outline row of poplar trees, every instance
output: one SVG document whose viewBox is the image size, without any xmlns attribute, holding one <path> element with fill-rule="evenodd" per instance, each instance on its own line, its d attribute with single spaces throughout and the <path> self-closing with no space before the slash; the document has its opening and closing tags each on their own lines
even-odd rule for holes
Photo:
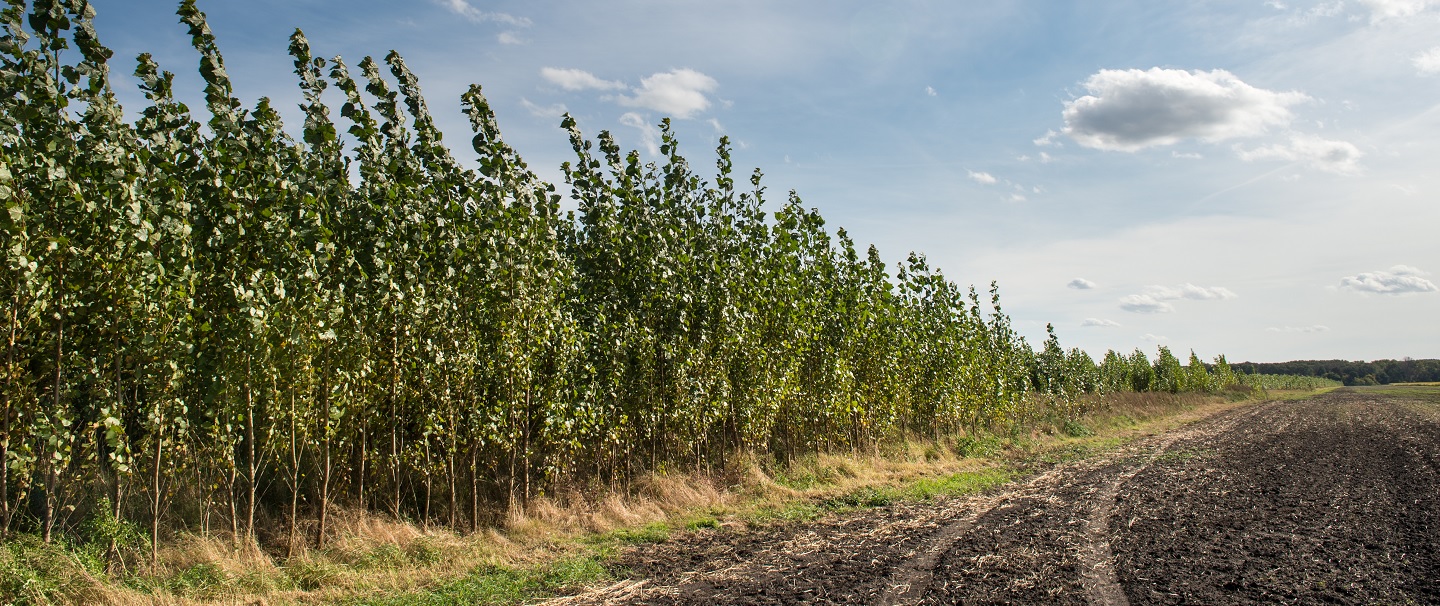
<svg viewBox="0 0 1440 606">
<path fill-rule="evenodd" d="M 206 84 L 204 122 L 174 96 L 172 75 L 142 54 L 133 72 L 149 105 L 128 121 L 113 93 L 108 50 L 98 41 L 86 0 L 7 0 L 0 43 L 0 235 L 3 350 L 0 354 L 0 532 L 23 530 L 50 538 L 84 519 L 105 518 L 147 528 L 152 542 L 173 528 L 323 543 L 335 504 L 471 530 L 559 485 L 622 486 L 635 475 L 667 467 L 722 468 L 739 454 L 782 459 L 823 449 L 864 449 L 897 437 L 1011 426 L 1052 412 L 1043 404 L 1101 388 L 1097 365 L 1054 339 L 1037 355 L 1012 328 L 992 283 L 988 296 L 958 286 L 913 253 L 891 273 L 872 246 L 864 252 L 795 196 L 770 201 L 758 171 L 736 184 L 727 143 L 721 141 L 713 184 L 698 177 L 680 153 L 666 121 L 657 163 L 624 153 L 607 132 L 590 141 L 565 117 L 576 158 L 562 167 L 577 211 L 562 213 L 557 188 L 540 180 L 499 136 L 494 115 L 477 85 L 464 94 L 477 169 L 460 163 L 443 144 L 413 75 L 397 53 L 356 65 L 316 58 L 300 31 L 290 41 L 305 120 L 297 141 L 267 99 L 247 108 L 235 96 L 214 37 L 193 0 L 179 4 Z M 325 102 L 339 102 L 340 125 Z"/>
</svg>

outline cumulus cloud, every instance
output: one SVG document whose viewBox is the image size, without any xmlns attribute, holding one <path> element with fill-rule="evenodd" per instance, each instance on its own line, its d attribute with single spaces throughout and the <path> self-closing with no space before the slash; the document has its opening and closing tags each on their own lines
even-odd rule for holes
<svg viewBox="0 0 1440 606">
<path fill-rule="evenodd" d="M 1417 268 L 1404 265 L 1396 265 L 1385 271 L 1364 272 L 1354 276 L 1342 277 L 1340 284 L 1341 288 L 1363 293 L 1389 294 L 1394 295 L 1440 291 L 1440 287 L 1424 277 L 1430 274 Z"/>
<path fill-rule="evenodd" d="M 1361 3 L 1370 9 L 1372 23 L 1389 19 L 1410 17 L 1423 12 L 1432 5 L 1437 4 L 1436 0 L 1361 0 Z"/>
<path fill-rule="evenodd" d="M 1120 309 L 1135 313 L 1170 313 L 1174 311 L 1173 305 L 1155 298 L 1149 295 L 1129 295 L 1120 299 Z"/>
<path fill-rule="evenodd" d="M 660 155 L 659 144 L 660 134 L 658 128 L 650 123 L 640 114 L 633 112 L 627 112 L 620 117 L 619 121 L 623 125 L 636 128 L 640 133 L 642 143 L 652 156 Z"/>
<path fill-rule="evenodd" d="M 1267 332 L 1282 333 L 1319 333 L 1331 331 L 1329 327 L 1322 325 L 1311 325 L 1313 326 L 1295 327 L 1290 326 L 1278 327 L 1271 327 L 1266 329 Z"/>
<path fill-rule="evenodd" d="M 1126 311 L 1137 313 L 1169 313 L 1174 311 L 1174 307 L 1169 302 L 1183 299 L 1194 300 L 1221 300 L 1238 298 L 1234 292 L 1224 287 L 1203 287 L 1188 283 L 1175 286 L 1163 286 L 1157 285 L 1148 287 L 1142 294 L 1131 295 L 1120 298 L 1120 308 Z"/>
<path fill-rule="evenodd" d="M 1249 161 L 1275 159 L 1300 163 L 1311 168 L 1342 174 L 1353 175 L 1360 171 L 1358 160 L 1364 155 L 1356 146 L 1348 142 L 1329 140 L 1311 135 L 1293 135 L 1288 143 L 1266 146 L 1251 150 L 1237 149 L 1237 154 L 1242 160 Z"/>
<path fill-rule="evenodd" d="M 1081 324 L 1082 327 L 1097 327 L 1108 328 L 1119 327 L 1122 325 L 1117 322 L 1111 320 L 1098 318 L 1086 318 Z"/>
<path fill-rule="evenodd" d="M 1053 130 L 1047 130 L 1046 134 L 1031 141 L 1034 145 L 1042 147 L 1058 146 L 1061 144 L 1056 140 L 1061 134 Z"/>
<path fill-rule="evenodd" d="M 649 109 L 671 115 L 677 118 L 688 118 L 709 108 L 710 101 L 705 94 L 718 87 L 718 82 L 709 76 L 691 69 L 678 69 L 667 72 L 657 73 L 642 79 L 640 86 L 632 91 L 634 95 L 617 97 L 617 101 L 622 105 Z"/>
<path fill-rule="evenodd" d="M 1094 282 L 1081 278 L 1075 278 L 1067 284 L 1067 287 L 1074 289 L 1085 290 L 1095 289 L 1097 286 Z"/>
<path fill-rule="evenodd" d="M 986 185 L 993 185 L 998 182 L 997 178 L 986 172 L 979 172 L 968 170 L 967 171 L 969 178 L 979 183 Z"/>
<path fill-rule="evenodd" d="M 1238 298 L 1235 293 L 1224 287 L 1202 287 L 1186 283 L 1175 287 L 1159 286 L 1149 286 L 1145 292 L 1146 295 L 1162 301 L 1183 299 L 1200 300 L 1216 300 Z"/>
<path fill-rule="evenodd" d="M 1289 106 L 1310 99 L 1300 92 L 1277 92 L 1253 87 L 1226 70 L 1191 71 L 1156 68 L 1146 70 L 1101 70 L 1087 79 L 1083 85 L 1090 94 L 1067 102 L 1062 113 L 1065 123 L 1064 133 L 1083 146 L 1111 151 L 1135 151 L 1148 147 L 1173 144 L 1192 138 L 1211 142 L 1263 134 L 1269 127 L 1288 125 L 1292 118 Z"/>
<path fill-rule="evenodd" d="M 938 96 L 938 92 L 931 86 L 926 86 L 925 91 L 928 96 Z"/>
<path fill-rule="evenodd" d="M 543 67 L 540 72 L 541 76 L 548 81 L 559 86 L 563 89 L 571 91 L 588 90 L 612 90 L 625 88 L 625 84 L 621 82 L 602 79 L 586 71 L 578 69 Z"/>
<path fill-rule="evenodd" d="M 527 18 L 514 16 L 506 13 L 482 11 L 474 6 L 467 0 L 435 0 L 441 5 L 453 12 L 473 22 L 479 23 L 488 22 L 500 23 L 518 27 L 529 27 L 533 23 Z"/>
<path fill-rule="evenodd" d="M 1440 46 L 1436 46 L 1424 52 L 1412 57 L 1412 62 L 1421 75 L 1440 75 Z"/>
</svg>

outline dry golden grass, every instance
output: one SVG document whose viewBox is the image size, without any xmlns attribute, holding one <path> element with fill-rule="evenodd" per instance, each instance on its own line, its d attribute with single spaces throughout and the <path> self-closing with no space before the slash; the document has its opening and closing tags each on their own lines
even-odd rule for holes
<svg viewBox="0 0 1440 606">
<path fill-rule="evenodd" d="M 526 509 L 509 515 L 504 526 L 466 535 L 439 528 L 424 528 L 382 515 L 335 507 L 333 525 L 324 550 L 302 549 L 290 561 L 278 562 L 251 541 L 234 542 L 227 536 L 182 536 L 164 546 L 150 594 L 95 581 L 76 595 L 76 604 L 159 605 L 266 605 L 327 603 L 363 596 L 406 594 L 462 577 L 481 566 L 530 569 L 588 552 L 587 538 L 643 527 L 682 528 L 700 518 L 722 525 L 743 524 L 747 513 L 822 500 L 873 487 L 891 487 L 1007 465 L 1004 460 L 1078 441 L 1109 444 L 1168 429 L 1241 404 L 1222 397 L 1191 394 L 1120 394 L 1087 405 L 1094 410 L 1078 420 L 1094 436 L 1069 438 L 1062 423 L 1039 424 L 1019 440 L 992 436 L 955 436 L 941 442 L 910 440 L 854 452 L 817 453 L 778 466 L 753 456 L 737 456 L 722 473 L 674 472 L 645 475 L 624 491 L 565 491 L 532 501 Z M 200 570 L 200 580 L 189 585 L 174 581 Z"/>
</svg>

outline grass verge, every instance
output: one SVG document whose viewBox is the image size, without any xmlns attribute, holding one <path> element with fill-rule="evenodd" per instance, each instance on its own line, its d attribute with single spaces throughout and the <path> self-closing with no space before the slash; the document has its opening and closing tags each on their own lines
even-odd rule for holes
<svg viewBox="0 0 1440 606">
<path fill-rule="evenodd" d="M 0 594 L 15 605 L 86 604 L 293 604 L 334 603 L 358 606 L 492 604 L 520 604 L 613 582 L 607 563 L 624 549 L 696 532 L 738 532 L 746 528 L 806 522 L 837 512 L 993 490 L 1046 467 L 1091 456 L 1243 404 L 1251 395 L 1234 393 L 1208 397 L 1191 394 L 1115 394 L 1088 404 L 1089 414 L 1033 423 L 1031 431 L 951 437 L 940 441 L 908 441 L 861 452 L 820 453 L 781 465 L 754 459 L 736 461 L 725 474 L 677 473 L 647 477 L 627 493 L 571 494 L 538 501 L 523 515 L 512 517 L 507 528 L 462 536 L 446 531 L 422 528 L 365 513 L 340 512 L 340 535 L 323 551 L 308 551 L 289 561 L 276 563 L 252 547 L 238 548 L 224 537 L 182 537 L 165 546 L 163 571 L 114 583 L 61 549 L 23 540 L 0 545 Z M 1296 399 L 1321 392 L 1271 392 L 1269 399 Z"/>
</svg>

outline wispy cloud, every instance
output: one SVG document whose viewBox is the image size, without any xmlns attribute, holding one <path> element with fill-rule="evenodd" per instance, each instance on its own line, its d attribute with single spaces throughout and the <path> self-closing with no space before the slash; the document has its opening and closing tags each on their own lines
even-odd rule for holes
<svg viewBox="0 0 1440 606">
<path fill-rule="evenodd" d="M 530 19 L 511 15 L 507 13 L 482 11 L 474 6 L 467 0 L 436 0 L 436 2 L 453 12 L 471 21 L 479 23 L 488 22 L 500 23 L 517 27 L 529 27 L 533 24 Z"/>
<path fill-rule="evenodd" d="M 542 118 L 560 118 L 568 109 L 563 103 L 559 103 L 542 106 L 534 103 L 527 99 L 522 97 L 521 104 L 531 115 Z"/>
<path fill-rule="evenodd" d="M 1211 142 L 1263 134 L 1269 127 L 1286 125 L 1293 119 L 1289 106 L 1308 100 L 1308 96 L 1298 92 L 1275 92 L 1251 86 L 1226 70 L 1191 71 L 1158 68 L 1147 70 L 1101 70 L 1087 79 L 1083 85 L 1090 94 L 1066 103 L 1062 113 L 1065 123 L 1064 133 L 1083 146 L 1111 151 L 1135 151 L 1149 147 L 1174 144 L 1187 139 L 1197 139 Z"/>
<path fill-rule="evenodd" d="M 931 86 L 926 86 L 925 91 L 928 96 L 938 96 L 938 92 Z"/>
<path fill-rule="evenodd" d="M 999 180 L 988 172 L 978 172 L 967 169 L 968 177 L 972 180 L 985 185 L 995 185 Z"/>
<path fill-rule="evenodd" d="M 1411 61 L 1421 75 L 1435 75 L 1440 74 L 1440 46 L 1436 46 L 1413 57 Z"/>
<path fill-rule="evenodd" d="M 1425 278 L 1430 274 L 1412 266 L 1396 265 L 1385 271 L 1364 272 L 1353 276 L 1343 277 L 1340 282 L 1340 288 L 1364 293 L 1395 295 L 1440 291 L 1436 284 Z"/>
<path fill-rule="evenodd" d="M 1170 313 L 1174 311 L 1174 307 L 1169 303 L 1157 299 L 1148 295 L 1129 295 L 1120 299 L 1120 307 L 1122 310 L 1134 313 Z"/>
<path fill-rule="evenodd" d="M 1081 324 L 1082 327 L 1098 327 L 1107 328 L 1122 327 L 1119 323 L 1111 320 L 1098 318 L 1086 318 Z"/>
<path fill-rule="evenodd" d="M 1288 143 L 1266 146 L 1251 150 L 1237 149 L 1237 154 L 1242 160 L 1249 161 L 1275 159 L 1300 163 L 1308 167 L 1339 174 L 1354 175 L 1360 172 L 1358 161 L 1364 155 L 1356 146 L 1348 142 L 1329 140 L 1310 135 L 1293 135 Z"/>
<path fill-rule="evenodd" d="M 1147 288 L 1145 294 L 1160 300 L 1177 300 L 1181 299 L 1202 300 L 1217 300 L 1238 298 L 1235 293 L 1224 287 L 1203 287 L 1187 283 L 1175 287 L 1159 286 L 1151 286 Z"/>
<path fill-rule="evenodd" d="M 1089 290 L 1097 288 L 1097 284 L 1087 279 L 1077 277 L 1068 283 L 1067 284 L 1068 288 L 1083 290 Z"/>
<path fill-rule="evenodd" d="M 1328 332 L 1332 329 L 1323 325 L 1311 325 L 1313 326 L 1295 327 L 1291 326 L 1275 327 L 1270 327 L 1266 329 L 1267 332 L 1280 333 L 1317 333 Z"/>
<path fill-rule="evenodd" d="M 1203 287 L 1188 283 L 1177 286 L 1150 286 L 1141 294 L 1129 295 L 1119 300 L 1121 309 L 1135 313 L 1172 313 L 1175 307 L 1169 302 L 1184 299 L 1201 301 L 1231 299 L 1239 297 L 1234 292 L 1224 287 Z"/>
<path fill-rule="evenodd" d="M 497 41 L 502 44 L 507 45 L 519 45 L 524 44 L 524 40 L 520 38 L 516 32 L 510 31 L 506 31 L 497 35 Z"/>
<path fill-rule="evenodd" d="M 601 79 L 589 72 L 578 69 L 545 67 L 540 70 L 542 78 L 568 91 L 591 90 L 609 90 L 622 89 L 627 86 L 622 82 Z"/>
<path fill-rule="evenodd" d="M 1361 3 L 1370 9 L 1372 22 L 1384 21 L 1390 19 L 1411 17 L 1425 11 L 1431 6 L 1437 4 L 1436 0 L 1360 0 Z"/>
<path fill-rule="evenodd" d="M 1148 333 L 1140 337 L 1143 341 L 1151 342 L 1158 342 L 1167 341 L 1170 339 L 1165 336 L 1156 335 L 1152 333 Z"/>
<path fill-rule="evenodd" d="M 641 136 L 641 140 L 647 151 L 653 156 L 660 155 L 659 142 L 660 134 L 658 128 L 650 123 L 640 114 L 633 112 L 627 112 L 619 118 L 620 124 L 637 129 Z"/>
</svg>

